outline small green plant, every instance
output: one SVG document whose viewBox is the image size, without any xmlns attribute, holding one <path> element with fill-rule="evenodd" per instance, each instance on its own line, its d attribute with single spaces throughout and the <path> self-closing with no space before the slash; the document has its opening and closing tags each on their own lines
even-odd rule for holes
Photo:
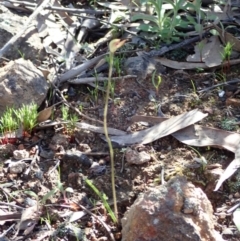
<svg viewBox="0 0 240 241">
<path fill-rule="evenodd" d="M 62 119 L 65 121 L 68 121 L 69 117 L 69 107 L 68 107 L 64 105 L 62 105 L 61 108 L 62 115 Z"/>
<path fill-rule="evenodd" d="M 22 105 L 22 107 L 20 109 L 14 110 L 14 112 L 17 118 L 22 125 L 24 131 L 31 132 L 33 128 L 37 125 L 37 116 L 38 118 L 37 104 L 33 103 L 29 104 L 31 105 Z"/>
<path fill-rule="evenodd" d="M 196 154 L 197 152 L 197 154 L 199 157 L 200 158 L 195 160 L 203 166 L 204 169 L 206 167 L 207 163 L 207 161 L 204 156 L 201 155 L 199 151 L 197 151 L 197 149 L 191 146 L 188 147 L 191 148 Z"/>
<path fill-rule="evenodd" d="M 70 116 L 70 120 L 69 124 L 68 124 L 70 129 L 73 130 L 74 130 L 76 122 L 79 120 L 78 116 L 75 114 L 71 115 Z"/>
<path fill-rule="evenodd" d="M 228 41 L 225 47 L 224 48 L 224 52 L 220 55 L 222 55 L 222 59 L 223 61 L 227 61 L 228 63 L 227 68 L 226 66 L 225 72 L 229 72 L 230 70 L 230 57 L 232 53 L 232 50 L 233 44 L 232 44 L 229 42 Z"/>
<path fill-rule="evenodd" d="M 23 60 L 25 58 L 25 54 L 23 53 L 18 49 L 17 50 Z"/>
<path fill-rule="evenodd" d="M 66 125 L 68 131 L 72 132 L 74 129 L 75 128 L 75 124 L 78 120 L 79 119 L 77 115 L 73 114 L 69 114 L 69 107 L 65 106 L 64 104 L 61 108 L 62 114 L 62 119 L 67 122 L 69 122 Z"/>
<path fill-rule="evenodd" d="M 98 99 L 98 92 L 99 94 L 98 85 L 98 81 L 95 82 L 95 87 L 92 89 L 91 90 L 88 86 L 87 88 L 91 95 L 93 99 L 93 101 L 97 103 Z"/>
<path fill-rule="evenodd" d="M 193 90 L 196 95 L 196 88 L 194 83 L 192 79 L 191 78 L 191 82 L 193 89 Z"/>
<path fill-rule="evenodd" d="M 220 124 L 220 127 L 225 130 L 229 131 L 233 131 L 237 129 L 236 120 L 237 119 L 228 118 L 226 118 L 222 120 Z"/>
<path fill-rule="evenodd" d="M 204 41 L 200 41 L 197 45 L 199 49 L 200 57 L 200 61 L 203 62 L 203 58 L 202 54 L 205 42 L 204 44 Z"/>
<path fill-rule="evenodd" d="M 159 93 L 159 88 L 162 82 L 162 79 L 160 75 L 156 76 L 156 69 L 153 73 L 152 78 L 152 83 L 155 88 L 157 96 Z"/>
<path fill-rule="evenodd" d="M 108 200 L 108 196 L 107 198 L 106 194 L 100 192 L 92 182 L 91 180 L 87 179 L 85 179 L 85 181 L 88 185 L 102 201 L 104 206 L 108 212 L 108 213 L 112 219 L 114 223 L 117 223 L 117 219 L 115 215 L 107 201 Z"/>
<path fill-rule="evenodd" d="M 17 129 L 19 125 L 18 121 L 17 120 L 14 116 L 14 112 L 13 108 L 7 108 L 0 119 L 0 130 L 2 134 L 4 134 L 8 132 L 11 132 Z"/>
<path fill-rule="evenodd" d="M 169 0 L 143 0 L 141 4 L 149 4 L 153 6 L 155 14 L 149 15 L 151 14 L 136 14 L 132 17 L 132 21 L 139 20 L 144 20 L 149 21 L 149 24 L 141 24 L 139 27 L 140 30 L 150 32 L 157 33 L 163 42 L 171 43 L 173 41 L 179 41 L 179 36 L 183 36 L 184 34 L 175 28 L 178 27 L 184 28 L 188 26 L 189 22 L 182 19 L 179 14 L 179 10 L 188 10 L 190 7 L 196 10 L 196 6 L 190 3 L 188 3 L 184 0 L 177 0 L 173 1 Z M 166 10 L 166 4 L 171 5 L 171 9 Z"/>
</svg>

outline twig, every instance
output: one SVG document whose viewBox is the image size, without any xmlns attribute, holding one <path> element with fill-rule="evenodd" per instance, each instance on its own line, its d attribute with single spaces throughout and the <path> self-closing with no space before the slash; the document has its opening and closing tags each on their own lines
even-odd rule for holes
<svg viewBox="0 0 240 241">
<path fill-rule="evenodd" d="M 28 20 L 22 30 L 19 29 L 19 32 L 8 41 L 0 50 L 0 58 L 3 57 L 3 56 L 6 52 L 18 39 L 19 38 L 23 35 L 28 28 L 30 24 L 32 24 L 33 21 L 37 16 L 44 8 L 47 4 L 53 3 L 56 0 L 44 0 L 35 10 L 29 17 Z"/>
<path fill-rule="evenodd" d="M 187 39 L 177 44 L 172 45 L 168 47 L 165 46 L 163 47 L 159 50 L 153 50 L 147 53 L 146 53 L 149 57 L 160 56 L 161 56 L 170 51 L 176 49 L 180 48 L 186 45 L 189 45 L 190 44 L 198 41 L 205 37 L 207 34 L 207 32 L 205 32 L 202 36 L 202 38 L 199 36 L 194 37 L 189 39 Z"/>
<path fill-rule="evenodd" d="M 79 116 L 84 117 L 84 118 L 97 123 L 103 124 L 103 122 L 92 118 L 82 113 L 79 109 L 68 103 L 66 99 L 62 93 L 56 85 L 55 82 L 59 83 L 58 82 L 59 78 L 58 77 L 56 74 L 55 81 L 53 80 L 52 79 L 51 84 L 56 92 L 59 94 L 65 105 L 77 112 Z M 57 71 L 56 72 L 57 74 Z"/>
<path fill-rule="evenodd" d="M 24 210 L 22 209 L 26 209 L 22 207 L 14 204 L 3 202 L 0 201 L 0 205 L 5 205 L 19 209 Z"/>
<path fill-rule="evenodd" d="M 3 232 L 0 236 L 1 240 L 2 239 L 15 225 L 16 224 L 12 224 L 7 230 Z M 3 238 L 3 240 L 4 240 L 4 239 Z"/>
<path fill-rule="evenodd" d="M 61 84 L 67 80 L 76 76 L 80 74 L 87 69 L 93 66 L 94 65 L 107 55 L 108 53 L 104 54 L 103 54 L 92 59 L 87 61 L 84 63 L 73 68 L 65 73 L 61 76 L 59 77 L 59 83 L 61 83 Z M 56 79 L 55 82 L 58 81 L 58 79 Z"/>
<path fill-rule="evenodd" d="M 206 88 L 198 91 L 196 92 L 200 93 L 210 90 L 223 85 L 228 85 L 229 84 L 236 83 L 240 82 L 240 79 L 235 79 L 233 80 L 217 84 L 213 86 L 209 87 Z"/>
<path fill-rule="evenodd" d="M 108 77 L 89 77 L 83 78 L 79 77 L 81 78 L 77 78 L 73 80 L 68 80 L 69 83 L 74 84 L 83 84 L 91 82 L 100 81 L 107 81 L 108 79 Z M 113 81 L 124 80 L 130 78 L 137 78 L 137 76 L 135 75 L 125 75 L 127 76 L 113 77 L 110 79 Z"/>
</svg>

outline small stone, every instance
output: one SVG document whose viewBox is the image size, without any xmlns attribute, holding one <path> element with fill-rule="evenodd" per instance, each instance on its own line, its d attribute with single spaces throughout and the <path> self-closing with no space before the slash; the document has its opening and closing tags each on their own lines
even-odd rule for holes
<svg viewBox="0 0 240 241">
<path fill-rule="evenodd" d="M 13 151 L 13 155 L 14 159 L 19 160 L 29 158 L 29 152 L 24 149 L 22 150 L 17 150 Z"/>
<path fill-rule="evenodd" d="M 234 195 L 235 198 L 240 198 L 240 193 L 238 192 L 237 191 Z"/>
<path fill-rule="evenodd" d="M 139 152 L 135 150 L 132 150 L 129 146 L 126 150 L 125 154 L 126 160 L 129 163 L 133 164 L 140 165 L 149 161 L 150 161 L 151 157 L 149 154 L 144 151 Z"/>
<path fill-rule="evenodd" d="M 8 169 L 10 174 L 18 174 L 23 172 L 26 167 L 27 166 L 25 162 L 19 161 L 15 162 L 11 162 L 10 166 L 9 164 L 9 169 Z"/>
</svg>

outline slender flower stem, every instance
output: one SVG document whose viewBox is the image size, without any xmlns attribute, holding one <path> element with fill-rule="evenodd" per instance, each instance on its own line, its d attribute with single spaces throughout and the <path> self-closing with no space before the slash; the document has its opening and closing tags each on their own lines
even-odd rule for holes
<svg viewBox="0 0 240 241">
<path fill-rule="evenodd" d="M 114 53 L 110 51 L 110 56 L 109 54 L 110 59 L 109 66 L 109 72 L 107 89 L 105 98 L 104 115 L 104 130 L 105 136 L 109 147 L 111 166 L 111 179 L 113 198 L 114 207 L 114 211 L 116 218 L 117 221 L 118 219 L 118 215 L 117 202 L 115 184 L 115 177 L 114 158 L 114 154 L 112 144 L 108 134 L 107 123 L 108 104 L 108 102 L 110 91 L 111 82 L 112 72 L 113 61 Z"/>
</svg>

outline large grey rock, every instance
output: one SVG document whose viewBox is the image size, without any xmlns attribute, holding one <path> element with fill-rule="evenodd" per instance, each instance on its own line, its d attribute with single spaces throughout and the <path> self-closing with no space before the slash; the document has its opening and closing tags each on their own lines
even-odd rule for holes
<svg viewBox="0 0 240 241">
<path fill-rule="evenodd" d="M 223 240 L 219 234 L 214 229 L 213 209 L 210 202 L 200 188 L 196 188 L 183 177 L 178 177 L 169 181 L 167 184 L 153 188 L 137 198 L 135 202 L 125 214 L 122 220 L 122 241 L 177 241 L 181 240 L 188 241 L 219 241 Z"/>
<path fill-rule="evenodd" d="M 25 104 L 29 104 L 33 102 L 40 105 L 45 98 L 48 90 L 48 84 L 43 75 L 41 71 L 36 68 L 31 62 L 23 59 L 17 59 L 19 60 L 9 62 L 6 66 L 0 69 L 0 115 L 5 111 L 7 107 L 11 107 L 18 108 Z"/>
<path fill-rule="evenodd" d="M 37 22 L 34 20 L 31 25 L 24 34 L 14 44 L 3 56 L 11 60 L 14 60 L 24 56 L 24 58 L 32 61 L 35 65 L 39 66 L 46 55 L 46 53 L 44 49 L 37 31 L 36 26 Z M 22 14 L 15 11 L 11 11 L 7 8 L 1 5 L 0 6 L 0 37 L 1 35 L 0 48 L 1 48 L 17 33 L 24 27 L 28 19 L 28 16 Z"/>
</svg>

